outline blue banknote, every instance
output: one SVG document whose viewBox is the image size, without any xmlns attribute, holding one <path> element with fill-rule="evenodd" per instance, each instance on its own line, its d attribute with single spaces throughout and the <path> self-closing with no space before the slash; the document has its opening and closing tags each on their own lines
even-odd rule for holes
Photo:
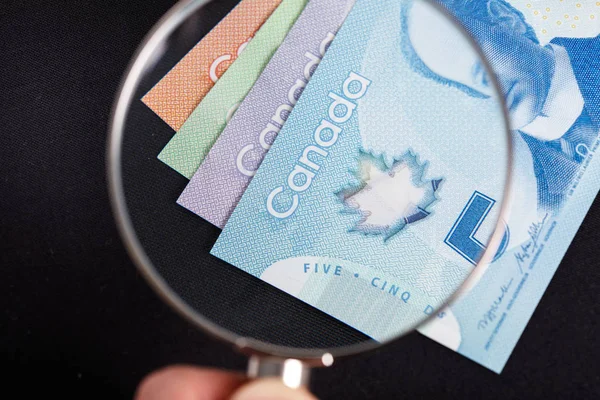
<svg viewBox="0 0 600 400">
<path fill-rule="evenodd" d="M 593 156 L 597 149 L 600 126 L 600 47 L 599 26 L 600 8 L 596 2 L 542 2 L 527 2 L 516 0 L 439 0 L 464 26 L 480 45 L 496 74 L 506 99 L 514 145 L 513 192 L 510 217 L 507 221 L 510 237 L 506 250 L 483 274 L 470 282 L 462 291 L 460 298 L 440 315 L 437 320 L 419 329 L 426 335 L 497 372 L 502 370 L 598 191 L 600 166 Z M 456 81 L 439 62 L 431 79 Z"/>
<path fill-rule="evenodd" d="M 506 193 L 510 151 L 508 128 L 501 102 L 482 59 L 466 37 L 444 14 L 428 3 L 403 0 L 358 0 L 234 211 L 211 253 L 379 340 L 385 340 L 413 328 L 447 300 L 471 274 L 491 237 L 496 238 L 496 259 L 506 250 L 509 235 L 499 210 Z M 441 62 L 453 79 L 435 76 L 440 67 L 426 64 L 421 57 L 432 63 Z"/>
</svg>

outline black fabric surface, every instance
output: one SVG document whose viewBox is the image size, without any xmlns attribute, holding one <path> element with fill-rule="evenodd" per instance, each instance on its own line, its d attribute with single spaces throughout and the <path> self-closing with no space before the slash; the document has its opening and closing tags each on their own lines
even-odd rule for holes
<svg viewBox="0 0 600 400">
<path fill-rule="evenodd" d="M 2 62 L 0 78 L 0 196 L 1 267 L 0 288 L 0 361 L 3 368 L 2 393 L 16 388 L 24 399 L 34 392 L 70 398 L 131 398 L 139 379 L 156 368 L 175 363 L 189 363 L 233 369 L 244 369 L 245 358 L 190 326 L 159 300 L 132 266 L 116 231 L 107 196 L 104 160 L 107 122 L 113 98 L 123 71 L 141 39 L 173 2 L 165 0 L 12 1 L 0 2 L 0 55 Z M 376 352 L 337 362 L 336 367 L 315 372 L 313 390 L 320 398 L 468 398 L 511 399 L 598 398 L 600 394 L 600 357 L 599 324 L 600 276 L 596 261 L 599 257 L 600 202 L 596 201 L 502 374 L 498 375 L 415 333 Z"/>
</svg>

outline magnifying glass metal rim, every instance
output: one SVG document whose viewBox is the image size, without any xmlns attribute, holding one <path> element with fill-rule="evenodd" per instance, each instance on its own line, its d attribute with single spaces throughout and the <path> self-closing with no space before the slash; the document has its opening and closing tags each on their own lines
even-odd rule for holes
<svg viewBox="0 0 600 400">
<path fill-rule="evenodd" d="M 156 53 L 171 35 L 185 20 L 212 0 L 181 0 L 158 21 L 139 46 L 126 71 L 116 97 L 109 125 L 107 153 L 107 171 L 110 201 L 119 232 L 130 256 L 139 271 L 159 296 L 177 312 L 194 325 L 217 339 L 232 344 L 244 353 L 257 357 L 273 357 L 281 359 L 297 359 L 310 366 L 328 366 L 333 363 L 333 359 L 371 351 L 389 342 L 380 343 L 372 341 L 331 349 L 318 349 L 292 348 L 268 343 L 252 338 L 243 338 L 216 324 L 196 311 L 175 293 L 156 270 L 139 241 L 129 215 L 125 199 L 122 176 L 121 151 L 128 112 L 141 79 Z M 460 288 L 428 318 L 421 321 L 419 325 L 433 319 L 439 311 L 462 295 L 479 280 L 491 262 L 503 238 L 504 226 L 500 223 L 508 213 L 512 186 L 513 147 L 508 114 L 505 100 L 496 77 L 477 43 L 445 8 L 431 0 L 414 0 L 425 1 L 436 8 L 454 23 L 468 40 L 483 62 L 502 107 L 506 131 L 508 155 L 508 168 L 503 199 L 497 225 L 489 243 L 480 261 Z M 404 335 L 399 335 L 388 342 L 396 341 Z"/>
</svg>

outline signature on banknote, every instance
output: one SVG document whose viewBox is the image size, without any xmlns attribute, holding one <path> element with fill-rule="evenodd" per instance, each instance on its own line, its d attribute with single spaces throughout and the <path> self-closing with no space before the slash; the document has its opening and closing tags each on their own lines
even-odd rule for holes
<svg viewBox="0 0 600 400">
<path fill-rule="evenodd" d="M 497 316 L 497 312 L 500 306 L 503 302 L 512 284 L 514 279 L 512 277 L 509 282 L 501 286 L 501 291 L 500 295 L 496 298 L 489 308 L 485 313 L 478 323 L 478 330 L 485 330 L 489 324 L 496 320 Z"/>
<path fill-rule="evenodd" d="M 518 267 L 521 274 L 523 273 L 523 266 L 525 262 L 533 257 L 539 247 L 539 238 L 545 224 L 549 217 L 549 214 L 546 213 L 540 221 L 531 224 L 528 230 L 529 240 L 520 246 L 521 247 L 521 251 L 515 253 L 515 258 L 517 262 Z"/>
</svg>

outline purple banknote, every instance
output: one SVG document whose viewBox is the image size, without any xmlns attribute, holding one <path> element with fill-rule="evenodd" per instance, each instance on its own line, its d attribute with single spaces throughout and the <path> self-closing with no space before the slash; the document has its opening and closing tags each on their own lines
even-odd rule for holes
<svg viewBox="0 0 600 400">
<path fill-rule="evenodd" d="M 215 225 L 222 228 L 228 219 L 289 115 L 353 5 L 356 0 L 311 0 L 262 74 L 218 139 L 178 200 L 178 203 Z"/>
</svg>

